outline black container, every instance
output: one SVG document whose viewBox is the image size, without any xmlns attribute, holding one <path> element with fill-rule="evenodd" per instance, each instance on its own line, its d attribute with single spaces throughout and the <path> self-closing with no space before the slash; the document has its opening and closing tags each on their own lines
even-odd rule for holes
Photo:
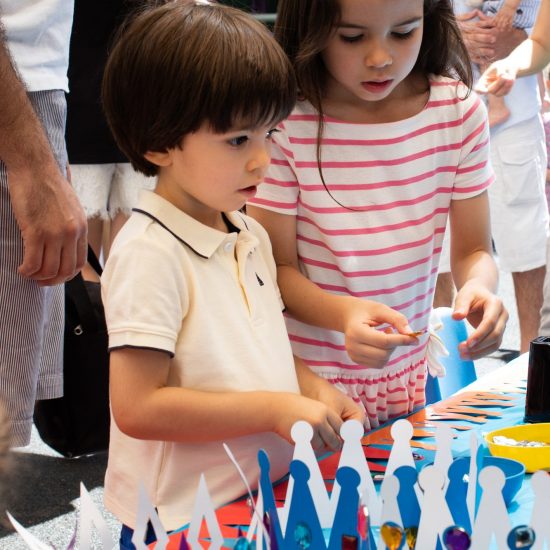
<svg viewBox="0 0 550 550">
<path fill-rule="evenodd" d="M 524 420 L 529 423 L 546 422 L 550 422 L 550 337 L 545 337 L 541 336 L 531 341 L 530 345 L 528 371 L 527 388 Z"/>
</svg>

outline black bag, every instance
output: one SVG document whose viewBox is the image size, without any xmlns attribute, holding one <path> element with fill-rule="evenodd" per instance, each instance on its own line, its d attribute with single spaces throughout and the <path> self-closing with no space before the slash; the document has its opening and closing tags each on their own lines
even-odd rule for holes
<svg viewBox="0 0 550 550">
<path fill-rule="evenodd" d="M 108 379 L 109 359 L 107 334 L 104 311 L 101 299 L 100 283 L 84 281 L 80 273 L 65 284 L 64 375 L 64 396 L 57 399 L 37 401 L 34 413 L 34 423 L 43 441 L 64 456 L 71 458 L 103 451 L 108 448 L 110 423 Z M 88 252 L 88 262 L 100 276 L 102 271 L 101 266 L 90 246 Z"/>
</svg>

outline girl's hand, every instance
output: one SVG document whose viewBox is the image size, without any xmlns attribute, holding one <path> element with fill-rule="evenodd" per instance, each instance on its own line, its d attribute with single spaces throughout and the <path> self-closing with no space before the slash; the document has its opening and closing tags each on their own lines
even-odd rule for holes
<svg viewBox="0 0 550 550">
<path fill-rule="evenodd" d="M 350 359 L 356 363 L 373 368 L 382 368 L 387 362 L 394 349 L 399 346 L 408 346 L 416 344 L 418 340 L 408 322 L 406 317 L 385 305 L 372 301 L 355 298 L 347 298 L 348 302 L 345 311 L 345 346 Z M 381 325 L 389 325 L 390 327 L 384 330 L 376 328 Z"/>
<path fill-rule="evenodd" d="M 496 96 L 504 96 L 510 92 L 516 79 L 517 69 L 510 64 L 506 59 L 496 62 L 490 65 L 481 76 L 475 86 L 475 90 L 480 93 L 490 93 Z"/>
<path fill-rule="evenodd" d="M 508 314 L 500 298 L 491 292 L 484 286 L 472 279 L 465 284 L 457 294 L 454 307 L 453 318 L 457 320 L 466 318 L 475 329 L 469 336 L 467 340 L 459 345 L 459 351 L 462 358 L 475 360 L 497 350 L 500 346 L 508 318 Z"/>
<path fill-rule="evenodd" d="M 343 422 L 341 418 L 332 408 L 321 402 L 298 394 L 284 393 L 276 393 L 273 405 L 273 418 L 274 422 L 273 431 L 288 441 L 292 444 L 291 430 L 296 421 L 302 420 L 308 422 L 313 428 L 312 448 L 316 451 L 322 451 L 326 450 L 335 451 L 341 450 L 342 442 L 339 433 Z"/>
</svg>

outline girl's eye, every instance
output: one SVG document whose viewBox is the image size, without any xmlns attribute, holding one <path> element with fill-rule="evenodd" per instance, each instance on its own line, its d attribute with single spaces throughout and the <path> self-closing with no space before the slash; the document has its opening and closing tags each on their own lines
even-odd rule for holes
<svg viewBox="0 0 550 550">
<path fill-rule="evenodd" d="M 350 43 L 358 42 L 364 36 L 361 34 L 359 35 L 355 35 L 351 36 L 345 35 L 340 35 L 340 37 L 343 42 Z"/>
<path fill-rule="evenodd" d="M 250 139 L 246 136 L 237 136 L 239 137 L 232 138 L 228 140 L 228 142 L 231 146 L 238 147 L 244 144 Z"/>
<path fill-rule="evenodd" d="M 415 29 L 414 29 L 404 32 L 393 32 L 392 34 L 396 39 L 401 40 L 405 40 L 412 37 L 413 34 Z"/>
<path fill-rule="evenodd" d="M 272 139 L 272 138 L 274 134 L 279 132 L 280 130 L 276 128 L 272 128 L 274 129 L 269 130 L 266 135 L 267 139 Z"/>
</svg>

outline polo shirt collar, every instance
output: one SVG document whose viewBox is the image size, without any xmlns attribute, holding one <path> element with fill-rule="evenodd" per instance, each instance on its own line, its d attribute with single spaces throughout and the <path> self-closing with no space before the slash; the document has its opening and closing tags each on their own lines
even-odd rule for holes
<svg viewBox="0 0 550 550">
<path fill-rule="evenodd" d="M 193 218 L 153 191 L 143 190 L 140 195 L 140 199 L 137 206 L 133 211 L 149 217 L 158 223 L 199 256 L 210 258 L 215 252 L 228 238 L 228 234 L 203 224 Z M 239 212 L 224 213 L 228 219 L 239 231 L 248 229 L 246 222 Z"/>
</svg>

